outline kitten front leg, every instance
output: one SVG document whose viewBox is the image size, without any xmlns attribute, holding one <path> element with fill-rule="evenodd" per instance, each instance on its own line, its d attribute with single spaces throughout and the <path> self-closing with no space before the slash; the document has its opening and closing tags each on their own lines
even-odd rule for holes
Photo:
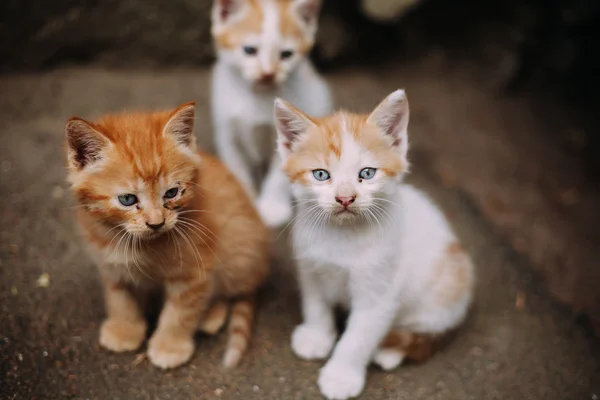
<svg viewBox="0 0 600 400">
<path fill-rule="evenodd" d="M 138 349 L 145 338 L 147 328 L 147 324 L 136 300 L 129 286 L 118 279 L 114 279 L 104 273 L 103 280 L 105 301 L 106 305 L 107 317 L 101 325 L 99 340 L 101 346 L 109 350 L 116 352 L 132 351 Z"/>
<path fill-rule="evenodd" d="M 252 168 L 249 164 L 245 156 L 240 150 L 237 140 L 242 133 L 236 130 L 236 125 L 232 122 L 222 122 L 217 124 L 216 136 L 215 138 L 218 155 L 227 167 L 235 176 L 242 185 L 253 201 L 257 197 L 257 193 L 252 172 Z"/>
<path fill-rule="evenodd" d="M 392 325 L 394 314 L 389 301 L 381 301 L 371 306 L 353 308 L 349 317 L 346 330 L 335 348 L 332 356 L 325 366 L 321 369 L 318 380 L 318 384 L 322 394 L 329 399 L 346 399 L 358 396 L 363 390 L 366 377 L 366 370 L 374 352 Z"/>
<path fill-rule="evenodd" d="M 325 359 L 330 352 L 334 344 L 337 335 L 332 306 L 328 304 L 321 291 L 319 280 L 312 269 L 312 266 L 303 261 L 298 260 L 298 276 L 301 290 L 302 310 L 304 322 L 296 327 L 292 335 L 292 348 L 295 354 L 303 359 L 310 360 Z"/>
<path fill-rule="evenodd" d="M 281 157 L 277 154 L 273 154 L 268 173 L 264 181 L 257 205 L 258 210 L 263 220 L 269 227 L 274 228 L 278 227 L 289 221 L 292 216 L 291 194 L 290 185 L 287 177 L 282 170 L 282 162 Z"/>
<path fill-rule="evenodd" d="M 207 307 L 210 294 L 209 282 L 205 280 L 201 281 L 191 278 L 171 281 L 166 282 L 166 296 L 165 303 L 161 312 L 157 329 L 149 341 L 148 356 L 153 364 L 164 369 L 177 367 L 190 359 L 194 350 L 194 334 L 198 326 L 198 318 Z"/>
</svg>

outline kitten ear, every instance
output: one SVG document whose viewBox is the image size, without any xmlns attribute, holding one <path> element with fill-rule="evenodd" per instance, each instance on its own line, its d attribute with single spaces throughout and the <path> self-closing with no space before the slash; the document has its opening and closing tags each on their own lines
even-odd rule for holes
<svg viewBox="0 0 600 400">
<path fill-rule="evenodd" d="M 320 10 L 322 4 L 322 0 L 293 0 L 292 6 L 295 11 L 306 24 L 311 25 L 316 24 Z"/>
<path fill-rule="evenodd" d="M 386 135 L 389 135 L 393 140 L 393 146 L 397 147 L 402 156 L 405 157 L 408 147 L 407 129 L 409 121 L 409 104 L 404 90 L 397 90 L 385 98 L 368 117 L 367 122 L 376 126 Z"/>
<path fill-rule="evenodd" d="M 163 135 L 167 136 L 168 135 L 174 138 L 178 143 L 188 147 L 193 147 L 195 144 L 195 139 L 193 131 L 195 114 L 195 102 L 188 102 L 178 107 L 171 115 L 163 130 Z"/>
<path fill-rule="evenodd" d="M 102 152 L 110 143 L 109 139 L 96 129 L 89 122 L 77 117 L 73 117 L 68 120 L 65 131 L 69 148 L 68 155 L 69 165 L 79 170 L 102 159 Z"/>
<path fill-rule="evenodd" d="M 289 103 L 280 98 L 276 98 L 274 104 L 274 115 L 275 125 L 277 132 L 277 142 L 278 152 L 284 160 L 292 153 L 294 144 L 298 141 L 308 128 L 315 125 L 314 121 L 307 115 Z"/>
<path fill-rule="evenodd" d="M 240 11 L 247 0 L 214 0 L 212 11 L 212 16 L 213 24 L 223 23 L 227 21 L 230 17 Z"/>
</svg>

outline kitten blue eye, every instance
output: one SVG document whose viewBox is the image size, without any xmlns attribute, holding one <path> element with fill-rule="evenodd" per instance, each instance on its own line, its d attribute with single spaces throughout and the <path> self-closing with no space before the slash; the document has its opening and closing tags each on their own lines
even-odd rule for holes
<svg viewBox="0 0 600 400">
<path fill-rule="evenodd" d="M 363 168 L 359 173 L 359 178 L 362 179 L 368 180 L 373 178 L 375 176 L 376 170 L 375 168 Z"/>
<path fill-rule="evenodd" d="M 325 170 L 321 169 L 317 169 L 312 171 L 314 178 L 319 181 L 325 181 L 329 179 L 330 179 L 330 174 Z"/>
<path fill-rule="evenodd" d="M 177 186 L 166 191 L 164 195 L 164 198 L 169 199 L 171 199 L 178 195 L 179 189 Z"/>
<path fill-rule="evenodd" d="M 122 195 L 119 195 L 118 198 L 119 202 L 123 205 L 128 207 L 138 203 L 138 199 L 136 195 L 132 194 L 126 194 Z"/>
<path fill-rule="evenodd" d="M 257 54 L 258 50 L 256 47 L 252 46 L 245 46 L 244 45 L 243 50 L 246 55 L 248 55 L 252 56 Z"/>
<path fill-rule="evenodd" d="M 294 55 L 294 52 L 290 50 L 285 50 L 280 53 L 280 58 L 283 60 L 290 58 Z"/>
</svg>

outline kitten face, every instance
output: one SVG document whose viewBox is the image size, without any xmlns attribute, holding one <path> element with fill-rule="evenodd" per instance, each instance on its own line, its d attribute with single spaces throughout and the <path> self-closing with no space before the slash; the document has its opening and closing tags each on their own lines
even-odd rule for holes
<svg viewBox="0 0 600 400">
<path fill-rule="evenodd" d="M 66 127 L 69 149 L 69 179 L 81 205 L 108 224 L 114 227 L 124 228 L 126 232 L 140 238 L 153 238 L 172 229 L 178 221 L 178 210 L 185 208 L 192 199 L 199 162 L 195 149 L 193 130 L 194 104 L 188 103 L 171 112 L 148 114 L 124 114 L 104 118 L 93 124 L 78 118 L 71 118 Z"/>
<path fill-rule="evenodd" d="M 220 58 L 238 70 L 242 77 L 258 89 L 273 87 L 285 81 L 301 60 L 312 48 L 317 27 L 317 19 L 321 0 L 215 0 L 212 13 L 212 33 Z"/>
<path fill-rule="evenodd" d="M 319 120 L 310 117 L 282 100 L 276 100 L 275 111 L 279 152 L 285 161 L 284 169 L 293 185 L 297 200 L 313 202 L 332 222 L 342 223 L 354 221 L 359 217 L 366 221 L 382 214 L 381 209 L 385 204 L 385 193 L 391 191 L 407 170 L 406 152 L 408 148 L 406 130 L 408 122 L 408 103 L 403 91 L 397 91 L 384 100 L 370 116 L 364 116 L 341 112 Z"/>
</svg>

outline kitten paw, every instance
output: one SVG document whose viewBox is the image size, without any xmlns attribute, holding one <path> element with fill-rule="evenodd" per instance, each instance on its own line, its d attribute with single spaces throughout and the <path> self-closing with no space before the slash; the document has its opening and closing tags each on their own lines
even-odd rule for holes
<svg viewBox="0 0 600 400">
<path fill-rule="evenodd" d="M 268 198 L 262 197 L 258 199 L 257 206 L 258 211 L 264 223 L 271 228 L 276 228 L 286 223 L 291 219 L 293 212 L 291 204 L 289 201 L 281 200 L 274 198 Z"/>
<path fill-rule="evenodd" d="M 225 323 L 228 316 L 228 304 L 224 302 L 219 301 L 214 304 L 211 307 L 206 313 L 200 322 L 199 329 L 203 332 L 210 335 L 215 335 L 221 330 Z"/>
<path fill-rule="evenodd" d="M 333 347 L 337 335 L 333 332 L 330 332 L 321 328 L 305 324 L 302 324 L 296 327 L 292 335 L 292 348 L 295 354 L 299 357 L 306 360 L 314 360 L 323 359 L 327 357 Z"/>
<path fill-rule="evenodd" d="M 114 352 L 119 352 L 132 351 L 138 349 L 141 345 L 145 338 L 147 326 L 145 320 L 132 321 L 112 319 L 106 319 L 102 324 L 100 330 L 99 342 L 102 347 Z"/>
<path fill-rule="evenodd" d="M 345 364 L 330 361 L 321 369 L 318 380 L 318 385 L 321 392 L 325 397 L 331 400 L 344 400 L 358 396 L 362 391 L 364 387 L 366 373 L 365 369 L 351 367 Z"/>
<path fill-rule="evenodd" d="M 404 359 L 404 354 L 396 350 L 392 349 L 378 349 L 374 355 L 372 361 L 385 371 L 390 371 L 394 369 L 400 365 Z"/>
<path fill-rule="evenodd" d="M 194 349 L 193 337 L 185 337 L 164 333 L 157 332 L 150 340 L 148 348 L 148 356 L 151 362 L 156 366 L 163 369 L 167 369 L 177 367 L 188 361 L 192 356 Z"/>
</svg>

